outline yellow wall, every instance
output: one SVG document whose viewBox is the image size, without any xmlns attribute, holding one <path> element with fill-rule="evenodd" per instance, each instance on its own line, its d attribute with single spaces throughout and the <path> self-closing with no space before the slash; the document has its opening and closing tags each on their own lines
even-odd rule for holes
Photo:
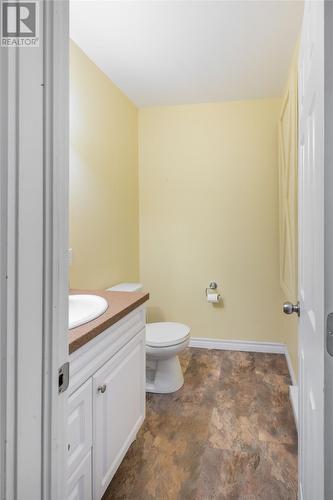
<svg viewBox="0 0 333 500">
<path fill-rule="evenodd" d="M 70 244 L 73 249 L 73 264 L 71 268 L 71 286 L 79 288 L 103 288 L 121 281 L 141 280 L 150 292 L 149 321 L 168 319 L 191 324 L 193 336 L 226 339 L 287 342 L 295 371 L 297 367 L 297 320 L 281 314 L 281 305 L 285 297 L 279 283 L 277 128 L 282 102 L 276 99 L 140 109 L 138 120 L 136 107 L 94 64 L 75 44 L 71 42 L 71 152 L 70 175 Z M 205 302 L 205 288 L 212 279 L 218 282 L 223 301 L 218 307 Z M 140 277 L 139 272 L 139 240 L 138 197 L 140 192 Z M 140 181 L 138 186 L 138 132 L 139 147 Z"/>
<path fill-rule="evenodd" d="M 285 320 L 281 311 L 283 297 L 279 281 L 278 198 L 278 142 L 277 125 L 282 101 L 277 99 L 139 109 L 140 260 L 140 279 L 151 294 L 149 306 L 149 320 L 172 320 L 188 323 L 192 328 L 192 336 L 228 339 L 284 342 L 283 327 Z M 205 288 L 212 279 L 217 281 L 224 301 L 219 307 L 205 302 Z"/>
<path fill-rule="evenodd" d="M 72 41 L 70 49 L 70 94 L 71 106 L 70 129 L 71 150 L 70 171 L 70 244 L 73 250 L 73 263 L 71 269 L 71 286 L 75 288 L 104 288 L 119 281 L 138 280 L 138 222 L 137 109 L 133 104 L 94 64 Z"/>
</svg>

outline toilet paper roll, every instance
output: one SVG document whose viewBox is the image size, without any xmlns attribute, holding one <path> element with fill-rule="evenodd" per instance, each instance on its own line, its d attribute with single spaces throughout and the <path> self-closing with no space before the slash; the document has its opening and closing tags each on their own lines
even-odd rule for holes
<svg viewBox="0 0 333 500">
<path fill-rule="evenodd" d="M 220 294 L 218 293 L 208 293 L 207 296 L 207 302 L 212 303 L 218 303 L 220 300 Z"/>
</svg>

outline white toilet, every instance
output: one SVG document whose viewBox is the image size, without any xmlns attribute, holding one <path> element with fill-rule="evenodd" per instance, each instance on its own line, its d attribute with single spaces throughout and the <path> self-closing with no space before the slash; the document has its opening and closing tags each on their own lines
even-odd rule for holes
<svg viewBox="0 0 333 500">
<path fill-rule="evenodd" d="M 153 393 L 171 393 L 176 391 L 181 388 L 184 383 L 184 379 L 178 356 L 189 344 L 190 340 L 190 328 L 186 325 L 180 323 L 170 322 L 159 322 L 157 323 L 148 323 L 146 326 L 146 391 Z M 110 291 L 123 291 L 128 292 L 141 291 L 144 287 L 139 283 L 122 283 L 107 289 Z"/>
</svg>

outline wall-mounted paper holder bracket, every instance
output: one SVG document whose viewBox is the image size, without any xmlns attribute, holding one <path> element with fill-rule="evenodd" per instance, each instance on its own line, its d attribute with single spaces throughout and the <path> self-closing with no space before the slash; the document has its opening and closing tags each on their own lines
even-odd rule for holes
<svg viewBox="0 0 333 500">
<path fill-rule="evenodd" d="M 207 291 L 212 290 L 217 290 L 218 286 L 216 282 L 215 281 L 211 281 L 213 282 L 210 282 L 208 287 L 206 287 L 205 292 L 206 296 L 207 296 L 209 292 Z"/>
</svg>

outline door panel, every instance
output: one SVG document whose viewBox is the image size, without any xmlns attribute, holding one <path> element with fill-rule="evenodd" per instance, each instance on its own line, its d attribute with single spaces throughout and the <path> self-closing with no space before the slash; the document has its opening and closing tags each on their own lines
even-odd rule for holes
<svg viewBox="0 0 333 500">
<path fill-rule="evenodd" d="M 323 43 L 324 39 L 324 14 L 323 3 L 308 1 L 305 5 L 300 56 L 299 79 L 299 107 L 300 111 L 299 130 L 300 147 L 299 156 L 299 294 L 301 313 L 299 324 L 300 389 L 299 458 L 300 497 L 307 500 L 324 499 L 324 429 L 323 425 L 324 381 L 324 281 L 324 133 L 323 125 L 324 115 L 323 101 L 324 77 Z"/>
<path fill-rule="evenodd" d="M 280 283 L 286 297 L 289 301 L 296 302 L 298 294 L 297 285 L 297 176 L 297 167 L 298 161 L 297 157 L 298 127 L 298 105 L 297 101 L 298 97 L 297 84 L 297 66 L 293 63 L 293 70 L 289 79 L 286 93 L 283 102 L 282 109 L 279 121 L 279 224 L 280 236 L 279 240 L 280 244 Z"/>
</svg>

